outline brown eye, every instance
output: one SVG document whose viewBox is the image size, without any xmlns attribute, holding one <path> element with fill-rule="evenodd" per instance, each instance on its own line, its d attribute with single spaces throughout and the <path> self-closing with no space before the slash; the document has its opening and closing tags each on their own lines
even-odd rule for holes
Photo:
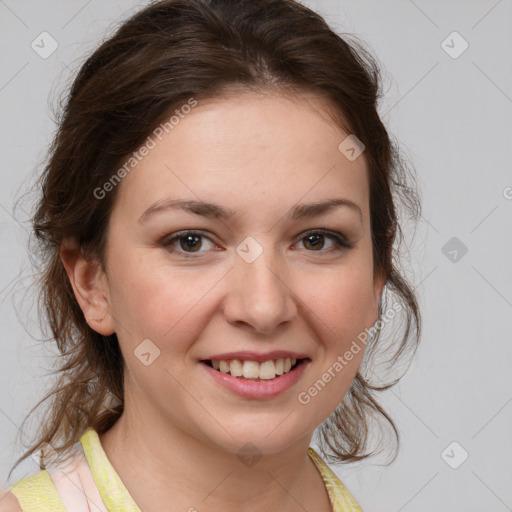
<svg viewBox="0 0 512 512">
<path fill-rule="evenodd" d="M 170 238 L 164 239 L 160 244 L 170 252 L 179 254 L 187 257 L 195 253 L 202 254 L 200 253 L 206 252 L 200 250 L 204 243 L 204 240 L 208 240 L 213 245 L 210 239 L 201 233 L 197 232 L 182 232 L 174 235 Z"/>
<path fill-rule="evenodd" d="M 201 244 L 200 239 L 201 237 L 197 235 L 186 235 L 179 238 L 180 243 L 180 247 L 184 250 L 192 249 L 195 253 L 199 248 Z"/>
<path fill-rule="evenodd" d="M 304 244 L 306 248 L 315 250 L 317 249 L 321 249 L 323 246 L 325 242 L 325 236 L 322 234 L 313 234 L 315 235 L 310 235 L 304 238 L 305 242 Z"/>
<path fill-rule="evenodd" d="M 352 244 L 340 233 L 323 230 L 315 230 L 307 233 L 301 240 L 305 248 L 310 252 L 320 252 L 322 253 L 351 248 Z M 326 239 L 330 239 L 332 241 L 331 246 L 324 250 Z"/>
</svg>

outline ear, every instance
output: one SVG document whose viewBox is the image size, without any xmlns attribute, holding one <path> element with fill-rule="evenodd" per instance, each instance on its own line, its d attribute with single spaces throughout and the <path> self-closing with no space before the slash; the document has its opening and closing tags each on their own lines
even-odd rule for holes
<svg viewBox="0 0 512 512">
<path fill-rule="evenodd" d="M 115 327 L 111 313 L 108 284 L 105 274 L 98 260 L 90 260 L 85 258 L 74 240 L 66 239 L 62 243 L 60 249 L 60 256 L 77 300 L 88 324 L 92 329 L 101 334 L 107 336 L 115 333 Z"/>
</svg>

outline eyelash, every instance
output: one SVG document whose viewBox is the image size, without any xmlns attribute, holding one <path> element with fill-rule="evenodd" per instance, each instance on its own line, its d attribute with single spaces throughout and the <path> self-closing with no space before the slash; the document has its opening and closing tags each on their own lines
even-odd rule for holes
<svg viewBox="0 0 512 512">
<path fill-rule="evenodd" d="M 323 235 L 331 239 L 335 242 L 335 246 L 327 250 L 322 250 L 318 251 L 308 250 L 308 252 L 317 253 L 330 253 L 334 251 L 339 251 L 353 248 L 354 244 L 350 242 L 340 233 L 323 229 L 316 229 L 305 232 L 299 242 L 310 236 L 317 235 Z M 191 253 L 176 250 L 171 246 L 177 241 L 188 236 L 196 236 L 206 238 L 211 241 L 208 237 L 200 232 L 191 230 L 189 231 L 183 231 L 176 234 L 170 238 L 165 238 L 159 244 L 172 253 L 178 253 L 178 252 L 186 258 L 198 258 L 197 254 L 201 254 L 201 252 Z"/>
</svg>

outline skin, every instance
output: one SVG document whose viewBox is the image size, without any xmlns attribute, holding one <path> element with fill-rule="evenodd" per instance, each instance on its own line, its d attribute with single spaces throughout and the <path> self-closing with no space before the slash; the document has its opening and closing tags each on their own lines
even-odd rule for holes
<svg viewBox="0 0 512 512">
<path fill-rule="evenodd" d="M 364 347 L 307 406 L 297 400 L 299 392 L 307 390 L 347 350 L 358 334 L 375 323 L 384 281 L 373 269 L 369 206 L 368 172 L 364 155 L 350 162 L 337 148 L 348 134 L 332 121 L 322 100 L 313 96 L 284 97 L 276 94 L 250 92 L 199 102 L 122 181 L 109 223 L 105 271 L 96 262 L 83 259 L 70 242 L 62 245 L 61 256 L 78 301 L 91 328 L 104 335 L 117 333 L 125 364 L 125 412 L 112 429 L 100 437 L 105 452 L 139 507 L 146 512 L 165 510 L 254 511 L 331 510 L 325 487 L 307 452 L 314 430 L 330 415 L 345 395 L 362 361 Z M 216 384 L 198 360 L 225 352 L 240 350 L 263 352 L 280 349 L 307 353 L 311 360 L 297 384 L 277 397 L 258 401 L 238 397 Z M 139 223 L 139 218 L 150 205 L 167 197 L 207 201 L 237 211 L 233 220 L 219 220 L 177 210 L 162 211 Z M 359 205 L 362 215 L 345 206 L 310 219 L 292 220 L 286 216 L 295 203 L 313 203 L 332 198 L 346 198 Z M 326 235 L 315 247 L 303 232 L 322 228 L 342 233 L 354 246 L 333 251 L 335 240 Z M 250 264 L 238 255 L 235 248 L 249 235 L 258 242 L 264 252 Z M 162 238 L 186 229 L 201 231 L 203 236 L 187 251 L 186 239 L 165 248 Z M 160 356 L 146 367 L 133 352 L 147 338 L 160 349 Z M 246 467 L 235 455 L 247 441 L 255 445 L 263 456 L 253 467 Z"/>
</svg>

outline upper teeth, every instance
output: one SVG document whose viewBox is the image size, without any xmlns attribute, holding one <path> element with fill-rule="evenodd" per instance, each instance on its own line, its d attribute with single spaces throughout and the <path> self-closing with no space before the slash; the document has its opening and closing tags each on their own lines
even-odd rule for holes
<svg viewBox="0 0 512 512">
<path fill-rule="evenodd" d="M 278 375 L 289 372 L 291 368 L 296 362 L 297 358 L 288 358 L 284 359 L 270 360 L 261 363 L 254 361 L 247 360 L 243 361 L 235 359 L 230 361 L 226 360 L 212 360 L 212 365 L 214 369 L 219 370 L 224 373 L 229 373 L 235 377 L 242 377 L 250 379 L 260 379 L 269 380 L 274 378 Z"/>
</svg>

